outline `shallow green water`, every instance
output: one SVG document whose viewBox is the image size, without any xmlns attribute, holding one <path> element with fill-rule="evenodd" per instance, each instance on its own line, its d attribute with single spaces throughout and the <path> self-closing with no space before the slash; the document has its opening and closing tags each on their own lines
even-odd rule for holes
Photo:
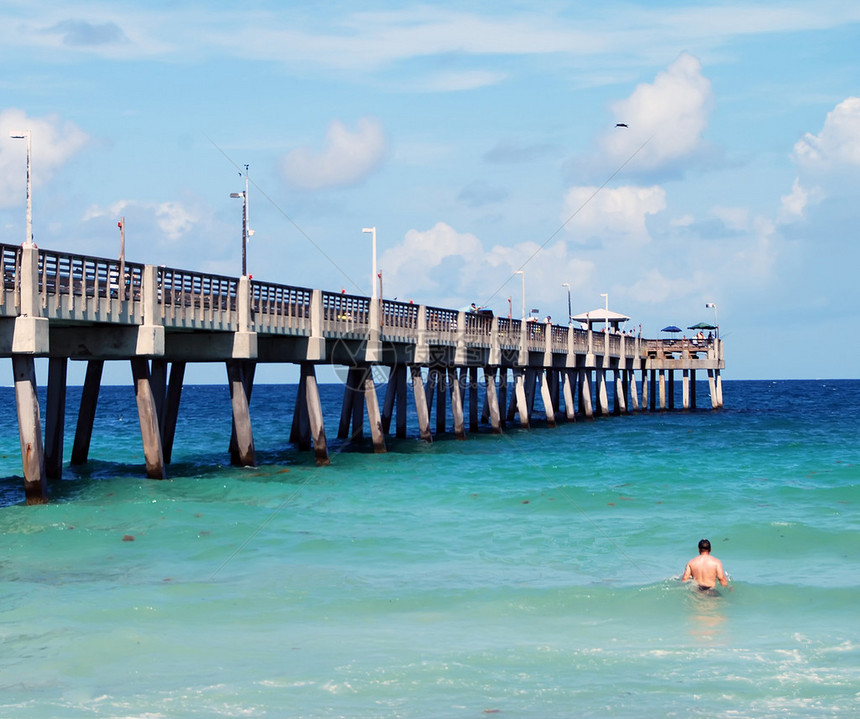
<svg viewBox="0 0 860 719">
<path fill-rule="evenodd" d="M 261 465 L 253 470 L 226 467 L 230 420 L 225 388 L 191 387 L 184 393 L 170 482 L 145 481 L 130 388 L 106 388 L 100 401 L 91 465 L 66 474 L 46 507 L 20 506 L 20 458 L 8 448 L 0 465 L 0 493 L 7 505 L 0 510 L 0 715 L 12 717 L 180 717 L 184 716 L 411 717 L 728 716 L 856 716 L 860 710 L 860 621 L 857 617 L 860 480 L 860 382 L 726 382 L 726 410 L 622 417 L 424 445 L 414 438 L 393 442 L 386 456 L 337 447 L 331 468 L 318 468 L 286 445 L 294 387 L 256 389 L 251 413 Z M 676 580 L 702 535 L 710 538 L 733 581 L 720 598 L 701 597 Z M 326 388 L 327 428 L 336 429 L 339 388 Z M 17 448 L 16 427 L 4 416 L 3 446 Z M 4 396 L 2 411 L 14 414 L 14 402 Z"/>
</svg>

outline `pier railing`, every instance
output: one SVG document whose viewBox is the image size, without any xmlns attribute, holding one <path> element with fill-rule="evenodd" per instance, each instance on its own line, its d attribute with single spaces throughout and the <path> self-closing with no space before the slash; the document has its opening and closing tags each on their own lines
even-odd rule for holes
<svg viewBox="0 0 860 719">
<path fill-rule="evenodd" d="M 401 343 L 540 353 L 588 355 L 605 353 L 614 358 L 661 358 L 715 356 L 715 340 L 645 340 L 615 333 L 593 332 L 572 327 L 493 316 L 490 312 L 471 312 L 313 289 L 163 267 L 153 268 L 151 276 L 141 263 L 1 244 L 0 257 L 3 273 L 3 291 L 0 297 L 0 316 L 13 317 L 29 314 L 22 308 L 31 307 L 38 317 L 68 322 L 160 326 L 166 330 L 242 332 L 263 335 L 275 335 L 362 340 L 376 336 L 377 341 Z M 145 317 L 145 307 L 151 307 L 151 317 Z"/>
</svg>

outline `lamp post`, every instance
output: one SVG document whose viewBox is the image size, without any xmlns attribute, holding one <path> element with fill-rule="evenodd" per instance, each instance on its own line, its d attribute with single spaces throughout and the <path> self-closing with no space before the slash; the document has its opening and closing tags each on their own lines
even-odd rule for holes
<svg viewBox="0 0 860 719">
<path fill-rule="evenodd" d="M 248 165 L 246 163 L 244 176 L 245 178 L 245 188 L 244 192 L 230 194 L 230 198 L 242 198 L 243 202 L 242 243 L 242 276 L 247 276 L 247 255 L 246 250 L 248 238 L 254 234 L 254 231 L 249 229 L 248 203 L 249 189 Z"/>
<path fill-rule="evenodd" d="M 714 323 L 716 330 L 716 338 L 719 339 L 719 325 L 717 319 L 717 304 L 710 302 L 705 304 L 705 308 L 713 308 L 714 312 Z"/>
<path fill-rule="evenodd" d="M 362 233 L 370 233 L 372 236 L 372 281 L 371 285 L 372 291 L 371 299 L 377 299 L 378 295 L 377 294 L 377 243 L 376 226 L 368 228 L 363 228 Z"/>
<path fill-rule="evenodd" d="M 608 293 L 601 293 L 600 296 L 605 298 L 605 314 L 606 312 L 605 321 L 605 330 L 608 335 L 609 331 L 609 301 L 608 297 L 609 297 Z"/>
<path fill-rule="evenodd" d="M 561 285 L 567 288 L 568 302 L 568 309 L 569 325 L 572 321 L 572 315 L 571 294 L 570 283 L 566 282 Z"/>
<path fill-rule="evenodd" d="M 26 200 L 27 204 L 26 215 L 26 233 L 25 246 L 31 246 L 33 242 L 32 229 L 32 194 L 31 171 L 31 130 L 26 130 L 21 132 L 11 132 L 9 136 L 13 139 L 26 139 L 26 165 L 27 169 L 26 180 Z"/>
<path fill-rule="evenodd" d="M 518 270 L 513 274 L 517 274 L 521 275 L 522 283 L 522 312 L 521 321 L 525 323 L 526 317 L 525 290 L 524 270 Z"/>
</svg>

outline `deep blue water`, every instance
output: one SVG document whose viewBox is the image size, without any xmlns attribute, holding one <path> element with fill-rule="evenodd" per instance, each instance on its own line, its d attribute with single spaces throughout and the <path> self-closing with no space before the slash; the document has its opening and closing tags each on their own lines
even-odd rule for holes
<svg viewBox="0 0 860 719">
<path fill-rule="evenodd" d="M 79 389 L 68 390 L 65 468 L 47 506 L 24 506 L 13 390 L 0 391 L 0 716 L 19 717 L 479 717 L 662 716 L 851 717 L 860 714 L 860 623 L 855 605 L 860 573 L 860 381 L 724 381 L 725 409 L 633 414 L 493 435 L 485 429 L 461 442 L 448 435 L 425 446 L 410 412 L 408 439 L 390 441 L 385 455 L 335 440 L 343 390 L 335 384 L 321 389 L 333 464 L 322 468 L 288 444 L 296 386 L 255 387 L 251 407 L 258 468 L 229 467 L 230 403 L 226 386 L 186 386 L 168 481 L 146 480 L 132 387 L 103 388 L 88 465 L 68 467 Z M 676 580 L 703 535 L 709 537 L 733 581 L 719 598 L 701 597 Z M 707 383 L 699 383 L 699 406 L 708 405 Z"/>
</svg>

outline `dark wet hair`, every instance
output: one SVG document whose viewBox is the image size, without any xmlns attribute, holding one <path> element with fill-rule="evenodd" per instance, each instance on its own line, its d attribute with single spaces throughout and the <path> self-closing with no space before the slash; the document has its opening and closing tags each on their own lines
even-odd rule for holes
<svg viewBox="0 0 860 719">
<path fill-rule="evenodd" d="M 705 551 L 710 552 L 711 550 L 711 542 L 707 539 L 703 539 L 699 541 L 698 546 L 700 553 Z"/>
</svg>

